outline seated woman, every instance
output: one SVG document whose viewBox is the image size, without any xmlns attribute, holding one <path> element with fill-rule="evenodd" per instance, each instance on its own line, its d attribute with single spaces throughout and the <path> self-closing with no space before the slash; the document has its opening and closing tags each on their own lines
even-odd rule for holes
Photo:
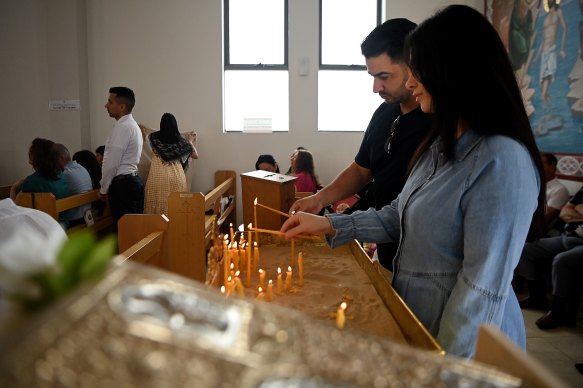
<svg viewBox="0 0 583 388">
<path fill-rule="evenodd" d="M 258 158 L 255 164 L 256 171 L 257 170 L 261 170 L 271 172 L 280 173 L 279 167 L 273 156 L 269 154 L 263 154 L 258 157 Z"/>
<path fill-rule="evenodd" d="M 101 167 L 95 154 L 88 150 L 82 150 L 77 152 L 73 155 L 72 160 L 75 161 L 82 166 L 87 170 L 91 178 L 93 189 L 96 189 L 100 188 L 100 181 L 102 176 Z"/>
<path fill-rule="evenodd" d="M 296 192 L 310 192 L 315 193 L 321 186 L 318 181 L 315 171 L 313 157 L 311 153 L 304 149 L 299 149 L 294 152 L 291 157 L 291 167 L 292 175 L 298 178 L 295 182 Z"/>
<path fill-rule="evenodd" d="M 143 146 L 152 149 L 152 159 L 145 190 L 144 214 L 168 214 L 168 197 L 171 192 L 182 192 L 187 190 L 187 184 L 185 171 L 188 167 L 189 158 L 198 159 L 198 154 L 194 144 L 194 140 L 188 140 L 182 137 L 178 129 L 176 118 L 171 113 L 165 113 L 161 119 L 159 131 L 148 134 Z"/>
<path fill-rule="evenodd" d="M 55 147 L 55 143 L 47 139 L 35 138 L 32 143 L 29 149 L 29 162 L 33 167 L 35 172 L 27 177 L 16 182 L 11 188 L 11 198 L 14 200 L 19 192 L 50 192 L 58 199 L 66 197 L 70 195 L 67 182 L 62 176 L 62 171 L 59 164 L 59 155 Z"/>
</svg>

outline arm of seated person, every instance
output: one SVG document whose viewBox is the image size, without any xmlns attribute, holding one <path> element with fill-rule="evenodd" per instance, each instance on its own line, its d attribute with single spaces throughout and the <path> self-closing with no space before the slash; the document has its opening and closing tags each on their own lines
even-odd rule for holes
<svg viewBox="0 0 583 388">
<path fill-rule="evenodd" d="M 578 222 L 583 222 L 583 205 L 575 205 L 569 202 L 562 208 L 560 214 L 560 218 L 567 223 Z"/>
</svg>

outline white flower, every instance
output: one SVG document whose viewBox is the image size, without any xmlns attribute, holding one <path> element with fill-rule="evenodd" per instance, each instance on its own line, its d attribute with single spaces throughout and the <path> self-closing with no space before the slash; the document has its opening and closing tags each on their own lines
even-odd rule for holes
<svg viewBox="0 0 583 388">
<path fill-rule="evenodd" d="M 10 294 L 18 294 L 30 297 L 38 296 L 40 289 L 35 283 L 26 278 L 47 268 L 55 266 L 58 252 L 66 239 L 66 235 L 57 229 L 49 230 L 47 236 L 36 229 L 26 224 L 20 224 L 14 230 L 11 237 L 0 243 L 0 288 Z"/>
</svg>

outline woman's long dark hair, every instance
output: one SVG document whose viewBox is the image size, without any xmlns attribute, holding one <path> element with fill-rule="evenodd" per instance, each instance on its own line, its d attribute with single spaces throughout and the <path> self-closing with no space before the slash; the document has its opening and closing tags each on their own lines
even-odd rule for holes
<svg viewBox="0 0 583 388">
<path fill-rule="evenodd" d="M 315 173 L 315 168 L 314 164 L 313 155 L 308 150 L 302 149 L 296 149 L 297 154 L 296 165 L 295 173 L 305 172 L 309 173 L 316 186 L 319 186 L 319 182 L 317 177 Z"/>
<path fill-rule="evenodd" d="M 149 135 L 165 144 L 174 144 L 178 143 L 181 139 L 181 135 L 179 131 L 176 118 L 170 113 L 164 113 L 161 118 L 160 125 L 160 130 Z"/>
<path fill-rule="evenodd" d="M 41 138 L 35 138 L 32 143 L 29 149 L 29 159 L 34 169 L 39 175 L 52 180 L 57 180 L 60 173 L 61 173 L 61 169 L 58 163 L 59 155 L 56 149 L 54 142 L 50 140 Z"/>
<path fill-rule="evenodd" d="M 545 194 L 545 182 L 542 164 L 522 98 L 509 58 L 498 33 L 482 14 L 470 7 L 461 5 L 450 5 L 423 22 L 408 35 L 405 48 L 412 74 L 420 81 L 433 98 L 434 125 L 433 129 L 414 155 L 412 163 L 416 162 L 420 156 L 438 136 L 442 139 L 446 158 L 452 160 L 456 137 L 457 121 L 462 118 L 473 129 L 484 135 L 502 135 L 515 139 L 526 147 L 534 162 L 539 173 L 541 185 L 538 197 L 538 207 L 534 215 L 529 234 L 529 240 L 539 235 L 543 229 Z"/>
<path fill-rule="evenodd" d="M 100 182 L 102 175 L 101 167 L 98 162 L 96 156 L 91 151 L 87 150 L 80 150 L 73 155 L 72 159 L 85 168 L 88 172 L 90 176 L 92 181 L 92 185 L 94 189 L 100 188 Z"/>
</svg>

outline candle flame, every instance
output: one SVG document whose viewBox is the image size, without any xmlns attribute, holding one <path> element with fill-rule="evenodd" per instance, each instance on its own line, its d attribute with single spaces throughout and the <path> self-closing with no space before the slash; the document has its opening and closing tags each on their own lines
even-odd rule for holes
<svg viewBox="0 0 583 388">
<path fill-rule="evenodd" d="M 256 242 L 252 242 L 254 243 L 254 247 L 257 247 L 257 242 L 255 241 Z"/>
<path fill-rule="evenodd" d="M 281 269 L 279 266 L 277 272 L 278 270 L 278 274 L 281 274 Z"/>
<path fill-rule="evenodd" d="M 347 306 L 347 303 L 346 302 L 342 302 L 340 306 L 340 307 L 342 310 L 346 310 Z"/>
<path fill-rule="evenodd" d="M 230 267 L 231 270 L 234 269 L 234 263 L 232 263 L 231 262 Z"/>
<path fill-rule="evenodd" d="M 244 224 L 241 224 L 238 228 L 239 231 L 242 232 L 244 231 Z"/>
<path fill-rule="evenodd" d="M 233 225 L 232 223 L 229 224 L 231 228 Z"/>
<path fill-rule="evenodd" d="M 259 293 L 263 292 L 263 291 L 262 287 L 258 287 L 258 291 Z"/>
<path fill-rule="evenodd" d="M 292 271 L 292 267 L 290 266 L 288 266 L 288 272 L 291 272 Z"/>
<path fill-rule="evenodd" d="M 224 240 L 227 241 L 228 239 L 228 235 L 225 234 L 224 236 Z"/>
<path fill-rule="evenodd" d="M 248 225 L 248 229 L 251 229 L 252 227 L 252 223 L 249 223 Z"/>
<path fill-rule="evenodd" d="M 222 291 L 220 292 L 224 294 L 226 291 L 225 286 L 221 286 L 220 290 Z"/>
<path fill-rule="evenodd" d="M 229 282 L 233 281 L 232 280 L 232 278 L 230 275 L 227 280 Z"/>
<path fill-rule="evenodd" d="M 260 269 L 258 270 L 259 274 L 261 274 L 265 271 L 262 269 Z"/>
<path fill-rule="evenodd" d="M 258 202 L 257 196 L 254 200 L 254 205 L 256 206 Z"/>
<path fill-rule="evenodd" d="M 240 273 L 239 269 L 237 272 L 236 270 L 235 277 L 239 277 Z"/>
<path fill-rule="evenodd" d="M 273 283 L 271 279 L 268 281 L 268 284 L 272 285 L 271 284 Z"/>
</svg>

